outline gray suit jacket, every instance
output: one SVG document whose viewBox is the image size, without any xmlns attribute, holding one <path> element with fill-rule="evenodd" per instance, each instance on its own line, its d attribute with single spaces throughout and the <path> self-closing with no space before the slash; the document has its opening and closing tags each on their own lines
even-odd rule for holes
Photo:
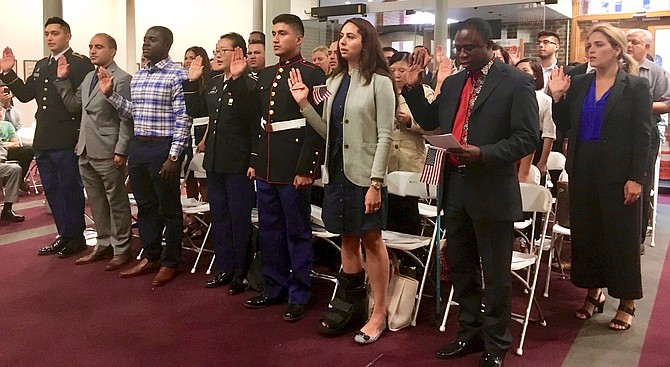
<svg viewBox="0 0 670 367">
<path fill-rule="evenodd" d="M 133 123 L 131 119 L 120 117 L 118 111 L 111 105 L 100 91 L 99 87 L 95 86 L 93 91 L 90 90 L 92 79 L 96 70 L 88 73 L 79 87 L 75 91 L 69 79 L 57 80 L 53 83 L 58 90 L 68 110 L 72 112 L 82 110 L 82 117 L 76 151 L 77 155 L 81 155 L 86 149 L 86 154 L 92 159 L 112 159 L 116 153 L 127 157 L 130 139 L 133 134 Z M 131 76 L 112 62 L 106 70 L 114 77 L 114 85 L 113 90 L 130 101 L 130 84 Z"/>
</svg>

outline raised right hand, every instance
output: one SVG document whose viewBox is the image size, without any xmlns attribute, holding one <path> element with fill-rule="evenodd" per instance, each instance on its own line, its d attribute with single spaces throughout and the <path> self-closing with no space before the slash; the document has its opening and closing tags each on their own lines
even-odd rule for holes
<svg viewBox="0 0 670 367">
<path fill-rule="evenodd" d="M 58 79 L 63 79 L 68 78 L 69 74 L 69 65 L 67 61 L 66 57 L 60 57 L 58 61 L 57 74 Z"/>
<path fill-rule="evenodd" d="M 232 60 L 230 66 L 231 78 L 236 79 L 243 74 L 247 67 L 247 63 L 245 55 L 240 47 L 235 47 Z"/>
<path fill-rule="evenodd" d="M 202 75 L 203 71 L 202 58 L 201 56 L 196 56 L 196 57 L 192 62 L 188 70 L 189 80 L 191 81 L 195 81 L 199 79 Z"/>
<path fill-rule="evenodd" d="M 410 61 L 410 65 L 407 71 L 406 78 L 406 84 L 410 87 L 416 87 L 421 83 L 423 74 L 426 68 L 430 62 L 431 58 L 426 49 L 422 48 L 417 48 L 411 56 Z"/>
<path fill-rule="evenodd" d="M 292 95 L 294 99 L 301 109 L 305 108 L 309 102 L 307 100 L 309 93 L 309 88 L 304 84 L 302 79 L 300 69 L 292 68 L 289 72 L 289 77 L 288 84 Z"/>
<path fill-rule="evenodd" d="M 113 91 L 113 81 L 114 77 L 108 73 L 104 67 L 100 66 L 98 69 L 98 75 L 99 81 L 98 85 L 102 93 L 107 97 L 111 96 Z"/>
<path fill-rule="evenodd" d="M 553 69 L 550 77 L 548 81 L 548 89 L 554 101 L 555 102 L 559 102 L 562 97 L 566 94 L 570 86 L 570 76 L 565 74 L 562 66 Z"/>
<path fill-rule="evenodd" d="M 16 60 L 14 55 L 12 49 L 8 47 L 6 47 L 3 51 L 2 59 L 0 61 L 0 68 L 3 72 L 7 72 L 13 68 L 15 64 Z"/>
</svg>

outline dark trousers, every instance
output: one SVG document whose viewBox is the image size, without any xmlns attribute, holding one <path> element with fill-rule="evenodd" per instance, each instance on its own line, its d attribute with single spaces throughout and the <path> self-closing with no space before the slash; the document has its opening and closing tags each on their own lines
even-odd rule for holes
<svg viewBox="0 0 670 367">
<path fill-rule="evenodd" d="M 511 263 L 513 236 L 513 222 L 495 222 L 473 221 L 465 207 L 463 199 L 465 180 L 459 174 L 452 174 L 448 180 L 446 191 L 447 195 L 445 208 L 447 241 L 447 258 L 455 293 L 455 301 L 459 303 L 459 329 L 457 337 L 458 341 L 467 341 L 477 337 L 483 339 L 486 351 L 490 353 L 498 353 L 509 349 L 512 339 L 508 328 L 511 317 Z M 484 313 L 481 312 L 482 303 L 485 304 Z M 482 272 L 485 286 L 482 289 Z"/>
<path fill-rule="evenodd" d="M 255 193 L 253 181 L 248 179 L 245 174 L 227 174 L 207 172 L 207 180 L 209 191 L 209 200 L 211 212 L 211 235 L 214 245 L 218 271 L 222 273 L 230 273 L 240 280 L 244 279 L 248 270 L 251 257 L 251 239 L 252 231 L 251 212 L 255 202 Z"/>
<path fill-rule="evenodd" d="M 627 180 L 625 172 L 616 172 L 627 165 L 614 166 L 604 144 L 597 142 L 579 142 L 574 159 L 574 166 L 570 176 L 570 188 L 571 258 L 571 281 L 577 286 L 583 288 L 607 288 L 610 296 L 621 299 L 641 299 L 642 294 L 639 233 L 640 233 L 641 199 L 630 205 L 624 205 L 624 186 Z"/>
<path fill-rule="evenodd" d="M 651 199 L 650 194 L 654 185 L 655 175 L 655 164 L 658 157 L 658 153 L 660 142 L 660 138 L 657 126 L 653 126 L 652 128 L 650 145 L 649 150 L 646 175 L 641 196 L 641 198 L 643 205 L 642 210 L 641 233 L 641 243 L 644 243 L 647 233 L 647 227 L 649 223 L 649 219 L 651 212 Z"/>
<path fill-rule="evenodd" d="M 310 208 L 310 188 L 295 189 L 292 184 L 271 184 L 261 180 L 257 180 L 260 246 L 262 256 L 263 270 L 266 280 L 266 287 L 262 293 L 268 297 L 278 297 L 288 294 L 290 303 L 297 304 L 305 304 L 309 299 L 311 291 L 311 283 L 310 274 L 312 267 L 312 256 L 313 252 L 311 240 Z"/>
<path fill-rule="evenodd" d="M 179 174 L 174 180 L 164 181 L 161 177 L 159 172 L 168 155 L 171 143 L 171 138 L 147 142 L 142 142 L 134 138 L 130 145 L 128 164 L 129 177 L 138 208 L 138 225 L 141 243 L 144 250 L 145 257 L 150 261 L 156 261 L 160 259 L 164 267 L 176 268 L 180 260 L 182 228 L 182 209 L 180 199 Z M 161 245 L 164 230 L 166 246 L 164 253 Z"/>
<path fill-rule="evenodd" d="M 85 227 L 84 216 L 84 208 L 85 204 L 83 186 L 78 167 L 78 158 L 72 148 L 62 150 L 47 150 L 35 152 L 35 157 L 40 173 L 42 183 L 59 235 L 66 238 L 81 238 Z"/>
<path fill-rule="evenodd" d="M 32 147 L 28 146 L 23 146 L 21 147 L 11 148 L 7 150 L 7 160 L 14 160 L 18 161 L 22 169 L 22 179 L 25 178 L 31 163 L 34 157 L 35 153 Z"/>
</svg>

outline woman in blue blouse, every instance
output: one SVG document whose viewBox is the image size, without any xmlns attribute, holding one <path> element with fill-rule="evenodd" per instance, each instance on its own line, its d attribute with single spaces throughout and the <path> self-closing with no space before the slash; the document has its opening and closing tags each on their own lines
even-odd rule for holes
<svg viewBox="0 0 670 367">
<path fill-rule="evenodd" d="M 395 95 L 391 73 L 382 52 L 376 29 L 368 22 L 358 17 L 346 21 L 340 31 L 338 66 L 327 80 L 326 87 L 332 94 L 325 102 L 322 117 L 308 103 L 309 95 L 298 70 L 291 70 L 289 83 L 294 97 L 307 120 L 326 140 L 327 146 L 323 176 L 324 188 L 323 220 L 328 231 L 342 235 L 342 271 L 338 277 L 340 281 L 339 295 L 332 302 L 333 308 L 320 319 L 317 330 L 325 334 L 339 334 L 363 326 L 354 338 L 357 343 L 366 344 L 376 341 L 386 327 L 385 297 L 389 279 L 389 264 L 387 251 L 380 232 L 386 226 L 387 210 L 387 193 L 385 185 L 395 107 Z M 366 267 L 375 307 L 366 324 L 367 308 L 361 245 L 365 251 Z"/>
<path fill-rule="evenodd" d="M 642 298 L 639 237 L 641 217 L 641 186 L 645 173 L 645 153 L 650 142 L 651 120 L 651 98 L 647 80 L 638 76 L 638 65 L 626 52 L 626 39 L 622 31 L 609 25 L 597 25 L 590 31 L 586 46 L 589 63 L 596 72 L 575 76 L 572 81 L 563 72 L 562 68 L 554 70 L 548 84 L 554 101 L 553 114 L 557 128 L 570 131 L 567 169 L 570 179 L 570 208 L 572 239 L 572 262 L 571 279 L 576 286 L 588 289 L 584 305 L 573 316 L 583 320 L 590 319 L 595 311 L 601 313 L 606 299 L 601 288 L 607 288 L 610 296 L 621 300 L 616 314 L 609 324 L 611 330 L 622 331 L 630 328 L 634 315 L 636 299 Z"/>
</svg>

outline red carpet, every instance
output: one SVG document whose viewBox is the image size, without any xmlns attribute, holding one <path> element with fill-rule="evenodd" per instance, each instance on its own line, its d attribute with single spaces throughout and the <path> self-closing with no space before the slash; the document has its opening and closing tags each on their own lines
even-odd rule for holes
<svg viewBox="0 0 670 367">
<path fill-rule="evenodd" d="M 669 308 L 668 303 L 670 300 L 670 251 L 667 251 L 666 257 L 657 292 L 655 301 L 646 334 L 639 365 L 647 367 L 657 366 L 660 367 L 666 367 L 670 365 L 670 352 L 667 351 L 670 344 L 670 314 L 667 312 Z"/>
<path fill-rule="evenodd" d="M 425 299 L 418 326 L 387 333 L 374 345 L 357 346 L 350 335 L 341 338 L 327 339 L 318 335 L 314 326 L 325 307 L 332 283 L 314 280 L 315 300 L 307 317 L 298 323 L 288 324 L 281 319 L 285 307 L 277 306 L 261 310 L 250 310 L 243 307 L 243 300 L 253 292 L 231 297 L 222 289 L 207 290 L 202 286 L 208 278 L 202 266 L 194 276 L 186 272 L 186 265 L 177 279 L 169 285 L 154 289 L 150 287 L 151 276 L 120 280 L 117 273 L 104 272 L 104 263 L 81 266 L 72 265 L 74 260 L 36 256 L 36 249 L 50 242 L 52 235 L 0 246 L 0 277 L 4 286 L 0 302 L 0 328 L 3 332 L 2 365 L 13 366 L 57 365 L 109 366 L 152 365 L 195 366 L 364 366 L 382 354 L 374 366 L 468 366 L 477 364 L 478 355 L 455 361 L 440 361 L 434 358 L 434 350 L 454 337 L 456 316 L 452 313 L 446 333 L 440 333 L 431 321 L 434 313 L 433 299 Z M 540 299 L 548 322 L 547 328 L 534 324 L 529 327 L 524 356 L 508 355 L 506 366 L 560 366 L 581 326 L 581 322 L 572 318 L 569 312 L 579 306 L 581 295 L 569 282 L 553 279 L 551 299 Z M 521 325 L 514 323 L 512 329 L 516 346 Z M 185 252 L 185 264 L 192 264 L 193 253 Z"/>
</svg>

